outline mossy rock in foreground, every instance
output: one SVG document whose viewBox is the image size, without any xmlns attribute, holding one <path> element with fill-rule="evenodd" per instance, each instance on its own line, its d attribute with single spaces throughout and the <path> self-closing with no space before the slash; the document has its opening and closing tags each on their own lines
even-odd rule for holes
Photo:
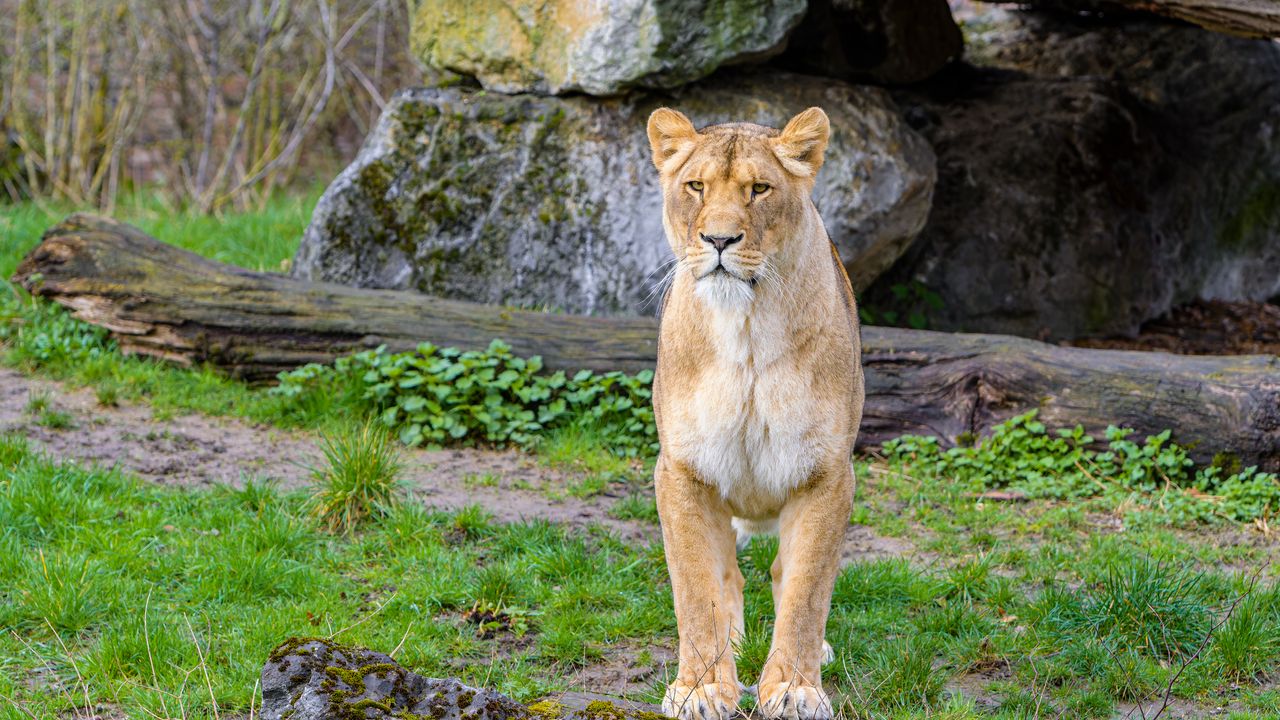
<svg viewBox="0 0 1280 720">
<path fill-rule="evenodd" d="M 290 638 L 271 652 L 261 674 L 263 720 L 372 720 L 381 718 L 407 720 L 662 720 L 662 715 L 604 701 L 592 702 L 579 710 L 549 699 L 526 706 L 493 691 L 470 687 L 454 679 L 427 678 L 408 671 L 386 655 L 363 648 L 346 646 L 325 638 Z"/>
</svg>

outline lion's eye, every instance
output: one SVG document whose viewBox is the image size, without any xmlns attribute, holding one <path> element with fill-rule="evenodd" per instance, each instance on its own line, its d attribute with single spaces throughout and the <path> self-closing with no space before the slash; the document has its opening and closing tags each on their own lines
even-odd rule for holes
<svg viewBox="0 0 1280 720">
<path fill-rule="evenodd" d="M 696 180 L 687 182 L 689 188 L 697 192 L 702 192 L 705 186 L 703 182 Z"/>
<path fill-rule="evenodd" d="M 752 191 L 753 195 L 759 195 L 767 192 L 770 188 L 769 184 L 757 182 L 752 185 Z"/>
</svg>

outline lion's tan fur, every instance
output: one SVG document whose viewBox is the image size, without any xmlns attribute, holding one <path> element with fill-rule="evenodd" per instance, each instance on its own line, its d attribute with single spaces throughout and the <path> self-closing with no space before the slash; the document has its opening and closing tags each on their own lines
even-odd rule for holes
<svg viewBox="0 0 1280 720">
<path fill-rule="evenodd" d="M 759 706 L 768 716 L 806 719 L 831 717 L 830 704 L 820 686 L 824 628 L 854 486 L 850 459 L 864 401 L 856 309 L 847 278 L 810 197 L 830 131 L 825 113 L 814 107 L 798 115 L 781 131 L 742 122 L 697 130 L 680 113 L 664 108 L 653 112 L 647 128 L 664 195 L 664 228 L 679 266 L 663 307 L 654 398 L 661 448 L 656 471 L 656 487 L 679 630 L 679 670 L 664 699 L 664 710 L 686 720 L 728 717 L 741 695 L 734 660 L 735 641 L 742 634 L 742 577 L 736 561 L 734 532 L 778 528 L 781 545 L 773 568 L 776 620 L 771 653 L 758 684 Z M 715 237 L 732 239 L 718 250 Z"/>
</svg>

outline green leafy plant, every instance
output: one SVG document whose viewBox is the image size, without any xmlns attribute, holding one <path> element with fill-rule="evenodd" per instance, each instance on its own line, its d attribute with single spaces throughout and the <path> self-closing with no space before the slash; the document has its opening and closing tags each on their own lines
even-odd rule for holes
<svg viewBox="0 0 1280 720">
<path fill-rule="evenodd" d="M 1032 410 L 996 426 L 987 438 L 963 438 L 960 446 L 943 450 L 937 437 L 906 436 L 884 443 L 887 459 L 903 467 L 951 479 L 975 492 L 995 488 L 1012 488 L 1034 497 L 1065 499 L 1099 496 L 1156 513 L 1178 522 L 1218 519 L 1245 521 L 1266 516 L 1280 506 L 1280 476 L 1250 467 L 1232 471 L 1219 465 L 1196 468 L 1186 449 L 1172 441 L 1169 430 L 1147 438 L 1140 444 L 1130 439 L 1134 430 L 1111 426 L 1106 429 L 1106 450 L 1094 448 L 1094 439 L 1079 426 L 1050 432 Z"/>
<path fill-rule="evenodd" d="M 544 373 L 540 357 L 516 358 L 506 344 L 495 339 L 484 351 L 464 351 L 423 343 L 413 352 L 390 354 L 382 348 L 339 359 L 331 366 L 311 365 L 281 375 L 273 394 L 296 398 L 321 391 L 334 382 L 349 381 L 362 388 L 361 399 L 407 445 L 436 447 L 447 442 L 534 445 L 545 431 L 574 426 L 590 426 L 595 434 L 608 438 L 612 451 L 627 456 L 651 453 L 656 447 L 656 433 L 650 401 L 651 370 L 632 375 L 618 372 L 599 374 L 584 370 L 570 376 L 562 372 Z"/>
<path fill-rule="evenodd" d="M 77 320 L 59 306 L 32 298 L 22 299 L 14 288 L 5 284 L 9 292 L 0 295 L 0 343 L 8 346 L 11 361 L 21 366 L 64 365 L 76 364 L 99 358 L 115 349 L 115 342 L 110 340 L 105 329 Z"/>
<path fill-rule="evenodd" d="M 372 422 L 322 436 L 321 450 L 326 463 L 310 469 L 314 485 L 312 496 L 312 512 L 330 531 L 350 533 L 368 518 L 383 515 L 394 503 L 398 494 L 401 465 L 398 451 L 386 431 Z"/>
<path fill-rule="evenodd" d="M 859 314 L 861 321 L 868 324 L 898 325 L 903 324 L 914 329 L 925 329 L 929 327 L 928 312 L 940 310 L 946 306 L 940 295 L 918 281 L 891 285 L 890 289 L 894 302 L 894 309 L 880 309 L 867 305 L 860 307 Z"/>
</svg>

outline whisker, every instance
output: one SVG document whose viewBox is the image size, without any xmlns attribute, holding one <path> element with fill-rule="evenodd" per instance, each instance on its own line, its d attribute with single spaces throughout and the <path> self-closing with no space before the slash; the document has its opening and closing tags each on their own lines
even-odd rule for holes
<svg viewBox="0 0 1280 720">
<path fill-rule="evenodd" d="M 772 288 L 778 292 L 785 304 L 790 305 L 794 305 L 795 301 L 795 288 L 784 282 L 783 278 L 775 265 L 766 258 L 761 265 L 765 275 L 768 277 Z"/>
<path fill-rule="evenodd" d="M 680 269 L 680 265 L 672 265 L 662 278 L 655 284 L 641 301 L 641 308 L 647 308 L 655 298 L 663 296 L 674 280 L 676 274 Z"/>
<path fill-rule="evenodd" d="M 645 275 L 641 283 L 648 283 L 653 277 L 659 273 L 665 274 L 670 267 L 679 262 L 680 258 L 674 255 L 673 254 Z"/>
</svg>

